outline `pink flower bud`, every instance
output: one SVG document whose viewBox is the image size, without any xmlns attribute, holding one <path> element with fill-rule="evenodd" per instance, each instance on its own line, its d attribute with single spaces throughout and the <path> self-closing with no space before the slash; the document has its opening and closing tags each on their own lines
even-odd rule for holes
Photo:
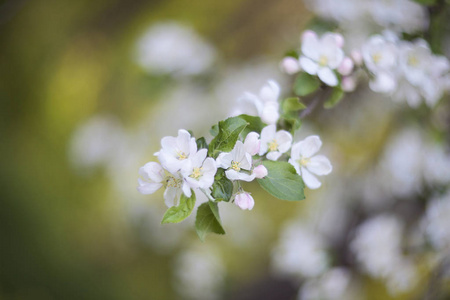
<svg viewBox="0 0 450 300">
<path fill-rule="evenodd" d="M 355 90 L 356 86 L 356 81 L 353 77 L 349 76 L 347 77 L 343 77 L 342 80 L 341 87 L 342 85 L 342 90 L 346 92 L 351 92 Z"/>
<path fill-rule="evenodd" d="M 290 75 L 294 74 L 300 71 L 300 65 L 298 60 L 292 57 L 286 57 L 281 61 L 280 66 L 281 70 L 286 73 Z"/>
<path fill-rule="evenodd" d="M 341 48 L 344 46 L 344 38 L 341 34 L 337 33 L 333 34 L 335 35 L 335 39 L 338 47 Z"/>
<path fill-rule="evenodd" d="M 342 62 L 338 68 L 338 72 L 343 75 L 345 76 L 350 75 L 353 70 L 354 66 L 354 64 L 352 60 L 350 59 L 351 58 L 345 57 Z"/>
<path fill-rule="evenodd" d="M 363 58 L 361 52 L 358 50 L 353 50 L 350 55 L 356 65 L 358 66 L 362 65 L 363 61 Z"/>
<path fill-rule="evenodd" d="M 268 171 L 266 167 L 264 165 L 260 165 L 256 167 L 255 167 L 253 171 L 254 176 L 259 179 L 263 178 L 268 175 Z"/>
<path fill-rule="evenodd" d="M 254 200 L 250 194 L 246 192 L 241 192 L 243 193 L 239 193 L 235 196 L 235 200 L 234 203 L 242 209 L 245 210 L 247 209 L 250 210 L 254 207 Z"/>
<path fill-rule="evenodd" d="M 247 134 L 247 135 L 244 142 L 244 148 L 246 152 L 253 156 L 254 155 L 256 155 L 259 151 L 261 142 L 259 138 L 259 134 L 255 132 L 251 132 Z"/>
<path fill-rule="evenodd" d="M 317 38 L 317 34 L 313 31 L 311 30 L 307 30 L 305 31 L 304 31 L 301 38 L 301 42 L 304 43 L 306 39 L 315 38 Z"/>
</svg>

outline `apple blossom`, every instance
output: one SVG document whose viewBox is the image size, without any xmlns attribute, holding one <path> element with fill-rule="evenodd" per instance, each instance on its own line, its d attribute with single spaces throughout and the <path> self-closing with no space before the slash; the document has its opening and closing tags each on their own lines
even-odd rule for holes
<svg viewBox="0 0 450 300">
<path fill-rule="evenodd" d="M 231 180 L 241 180 L 249 182 L 255 179 L 255 175 L 251 174 L 252 164 L 252 159 L 251 154 L 245 151 L 244 145 L 241 141 L 237 141 L 232 151 L 230 152 L 224 152 L 219 155 L 216 160 L 217 167 L 221 168 L 226 169 L 225 173 L 227 178 Z"/>
<path fill-rule="evenodd" d="M 252 196 L 249 193 L 245 192 L 239 192 L 235 197 L 234 203 L 243 210 L 252 210 L 252 209 L 254 206 L 254 200 Z"/>
<path fill-rule="evenodd" d="M 333 71 L 338 68 L 344 58 L 344 54 L 341 48 L 342 44 L 341 35 L 330 33 L 326 33 L 319 39 L 317 35 L 313 34 L 309 34 L 303 37 L 303 41 L 301 49 L 302 50 L 302 54 L 299 59 L 302 69 L 309 74 L 316 75 L 325 83 L 330 86 L 334 86 L 338 85 L 338 79 L 336 75 Z"/>
<path fill-rule="evenodd" d="M 342 62 L 338 68 L 338 72 L 342 75 L 347 76 L 351 74 L 353 70 L 354 66 L 354 64 L 352 60 L 350 58 L 346 57 L 345 57 Z"/>
<path fill-rule="evenodd" d="M 194 138 L 192 138 L 189 132 L 182 129 L 178 131 L 178 137 L 165 137 L 161 140 L 161 144 L 162 148 L 159 152 L 155 153 L 160 161 L 162 166 L 170 172 L 174 173 L 178 171 L 187 166 L 190 162 L 188 159 L 197 152 L 197 146 Z"/>
<path fill-rule="evenodd" d="M 202 149 L 190 157 L 190 164 L 186 165 L 181 171 L 181 173 L 189 186 L 194 189 L 196 188 L 205 189 L 209 188 L 212 186 L 217 169 L 214 159 L 210 157 L 206 158 L 207 154 L 207 149 Z"/>
<path fill-rule="evenodd" d="M 288 162 L 293 165 L 299 175 L 301 175 L 305 184 L 311 189 L 316 189 L 320 187 L 322 183 L 312 174 L 319 175 L 326 175 L 332 172 L 332 166 L 328 158 L 322 155 L 314 155 L 320 150 L 322 143 L 318 136 L 309 136 L 303 140 L 294 144 L 291 150 L 291 157 Z"/>
<path fill-rule="evenodd" d="M 253 156 L 259 153 L 261 142 L 259 138 L 259 134 L 255 132 L 251 132 L 249 133 L 248 133 L 244 141 L 244 148 L 246 152 Z"/>
<path fill-rule="evenodd" d="M 261 117 L 262 121 L 268 124 L 275 124 L 278 120 L 280 116 L 279 111 L 279 106 L 278 99 L 280 92 L 280 88 L 278 84 L 273 80 L 269 80 L 267 84 L 262 87 L 258 96 L 251 93 L 247 92 L 241 97 L 238 100 L 240 107 L 235 113 L 237 115 L 243 113 L 252 114 Z"/>
<path fill-rule="evenodd" d="M 253 171 L 254 176 L 259 179 L 263 178 L 268 175 L 268 171 L 266 167 L 264 165 L 260 165 L 256 167 L 255 167 Z"/>
<path fill-rule="evenodd" d="M 276 125 L 268 125 L 262 129 L 261 134 L 261 145 L 259 155 L 263 155 L 267 153 L 267 158 L 270 160 L 276 161 L 282 154 L 287 152 L 290 149 L 292 141 L 292 135 L 288 132 L 284 130 L 276 131 Z"/>
<path fill-rule="evenodd" d="M 290 75 L 294 74 L 300 71 L 301 69 L 299 63 L 299 61 L 293 57 L 286 57 L 281 61 L 280 65 L 280 69 L 284 72 Z"/>
<path fill-rule="evenodd" d="M 139 186 L 137 187 L 138 191 L 142 194 L 152 194 L 156 191 L 163 186 L 167 187 L 164 193 L 165 204 L 169 207 L 176 205 L 177 201 L 181 195 L 181 193 L 184 193 L 186 197 L 191 197 L 191 190 L 187 183 L 183 179 L 180 173 L 172 174 L 167 174 L 160 164 L 153 162 L 149 162 L 139 169 L 139 173 L 143 179 L 139 178 L 138 179 Z"/>
</svg>

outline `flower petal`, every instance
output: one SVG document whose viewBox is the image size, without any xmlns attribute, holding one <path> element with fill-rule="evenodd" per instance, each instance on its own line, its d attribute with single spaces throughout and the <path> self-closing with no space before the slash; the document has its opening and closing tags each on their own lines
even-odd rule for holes
<svg viewBox="0 0 450 300">
<path fill-rule="evenodd" d="M 320 136 L 308 136 L 308 137 L 301 141 L 297 143 L 298 150 L 301 157 L 308 158 L 312 157 L 314 154 L 320 150 L 322 143 L 319 137 Z"/>
<path fill-rule="evenodd" d="M 278 84 L 273 80 L 269 80 L 267 84 L 263 86 L 260 92 L 260 97 L 263 102 L 277 102 L 280 91 L 280 88 Z"/>
<path fill-rule="evenodd" d="M 242 172 L 238 172 L 234 170 L 227 170 L 225 173 L 227 178 L 231 180 L 240 180 L 248 182 L 252 181 L 255 179 L 255 175 L 253 174 L 247 174 Z"/>
<path fill-rule="evenodd" d="M 301 175 L 301 172 L 300 167 L 297 161 L 292 158 L 287 161 L 294 167 L 297 173 L 297 174 Z"/>
<path fill-rule="evenodd" d="M 162 183 L 146 182 L 145 182 L 139 178 L 138 180 L 139 184 L 139 185 L 137 188 L 138 191 L 142 194 L 152 194 L 164 185 Z"/>
<path fill-rule="evenodd" d="M 306 56 L 301 56 L 299 60 L 300 65 L 305 72 L 311 75 L 316 75 L 319 68 L 319 65 L 315 62 L 309 58 L 305 57 Z"/>
<path fill-rule="evenodd" d="M 285 153 L 286 152 L 291 148 L 292 142 L 292 135 L 288 132 L 284 130 L 281 130 L 276 133 L 275 138 L 278 144 L 278 149 L 281 153 Z"/>
<path fill-rule="evenodd" d="M 305 168 L 303 167 L 301 168 L 302 178 L 306 186 L 311 189 L 316 189 L 320 187 L 321 185 L 320 181 Z"/>
<path fill-rule="evenodd" d="M 282 155 L 282 153 L 278 151 L 272 151 L 268 153 L 267 152 L 266 158 L 270 160 L 275 161 Z"/>
<path fill-rule="evenodd" d="M 244 147 L 245 151 L 252 155 L 252 156 L 257 154 L 259 151 L 261 142 L 259 139 L 259 134 L 255 132 L 251 132 L 247 134 L 247 135 L 244 142 Z"/>
<path fill-rule="evenodd" d="M 309 162 L 306 166 L 307 169 L 311 172 L 317 175 L 326 175 L 332 172 L 332 166 L 328 158 L 322 155 L 317 155 L 312 157 L 311 157 Z"/>
<path fill-rule="evenodd" d="M 176 205 L 176 200 L 179 189 L 172 187 L 167 187 L 164 193 L 164 197 L 165 203 L 168 207 L 171 207 Z"/>
<path fill-rule="evenodd" d="M 269 125 L 263 128 L 261 132 L 261 144 L 260 148 L 259 155 L 262 155 L 266 153 L 268 149 L 268 143 L 272 141 L 275 137 L 276 131 L 276 126 L 272 124 L 273 125 Z"/>
<path fill-rule="evenodd" d="M 141 175 L 144 179 L 153 181 L 158 183 L 163 181 L 165 175 L 164 170 L 161 165 L 155 162 L 149 162 L 139 169 L 139 175 Z"/>
<path fill-rule="evenodd" d="M 335 86 L 338 84 L 338 80 L 336 75 L 331 69 L 327 67 L 323 67 L 318 70 L 318 77 L 326 84 L 330 86 Z"/>
</svg>

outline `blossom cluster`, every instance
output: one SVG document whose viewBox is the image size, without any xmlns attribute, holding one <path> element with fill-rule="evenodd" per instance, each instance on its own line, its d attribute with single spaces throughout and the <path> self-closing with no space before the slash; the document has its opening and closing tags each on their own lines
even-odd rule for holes
<svg viewBox="0 0 450 300">
<path fill-rule="evenodd" d="M 289 131 L 280 128 L 282 119 L 278 99 L 281 87 L 274 81 L 270 80 L 262 88 L 258 96 L 247 92 L 238 101 L 236 112 L 240 114 L 220 122 L 210 130 L 214 137 L 208 144 L 203 136 L 197 140 L 189 131 L 182 129 L 178 131 L 178 136 L 168 136 L 161 139 L 161 149 L 154 154 L 160 162 L 149 162 L 139 169 L 138 191 L 143 194 L 152 194 L 164 186 L 164 200 L 169 209 L 162 222 L 178 223 L 190 215 L 195 203 L 195 192 L 201 192 L 205 194 L 212 206 L 208 208 L 213 212 L 217 209 L 217 201 L 233 202 L 242 209 L 247 210 L 253 209 L 255 202 L 252 196 L 242 188 L 241 183 L 257 180 L 264 189 L 274 196 L 286 200 L 300 200 L 304 198 L 303 185 L 311 189 L 318 189 L 322 185 L 316 176 L 328 175 L 333 169 L 327 157 L 317 154 L 323 144 L 317 135 L 310 136 L 299 142 L 293 142 L 293 136 Z M 279 189 L 280 183 L 293 191 L 289 192 Z M 220 223 L 220 219 L 215 220 Z"/>
</svg>

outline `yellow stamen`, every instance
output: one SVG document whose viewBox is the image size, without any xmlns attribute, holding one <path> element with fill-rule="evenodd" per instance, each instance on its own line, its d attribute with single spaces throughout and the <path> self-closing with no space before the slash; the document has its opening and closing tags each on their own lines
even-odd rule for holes
<svg viewBox="0 0 450 300">
<path fill-rule="evenodd" d="M 305 165 L 309 164 L 310 160 L 310 158 L 303 158 L 303 157 L 298 160 L 300 166 L 307 166 Z"/>
<path fill-rule="evenodd" d="M 378 64 L 382 58 L 382 55 L 380 53 L 376 53 L 372 55 L 372 59 L 375 64 Z"/>
<path fill-rule="evenodd" d="M 172 176 L 168 176 L 165 178 L 166 186 L 167 187 L 173 187 L 178 188 L 176 187 L 181 187 L 182 181 L 181 179 L 178 179 Z"/>
<path fill-rule="evenodd" d="M 183 160 L 187 159 L 187 155 L 183 152 L 179 151 L 177 153 L 177 159 L 179 160 Z"/>
<path fill-rule="evenodd" d="M 195 179 L 199 179 L 200 176 L 202 176 L 202 168 L 200 168 L 196 167 L 195 169 L 194 167 L 192 174 L 191 173 L 190 177 Z"/>
<path fill-rule="evenodd" d="M 325 55 L 321 55 L 319 59 L 319 65 L 323 67 L 327 65 L 328 63 L 328 59 Z"/>
<path fill-rule="evenodd" d="M 232 161 L 231 164 L 231 169 L 235 170 L 236 171 L 240 171 L 241 169 L 240 167 L 241 163 L 239 162 Z"/>
<path fill-rule="evenodd" d="M 278 147 L 278 144 L 276 140 L 275 139 L 273 140 L 269 143 L 268 144 L 269 151 L 277 151 Z"/>
<path fill-rule="evenodd" d="M 418 66 L 419 62 L 420 61 L 416 58 L 418 57 L 413 56 L 409 56 L 408 60 L 408 64 L 414 67 Z"/>
</svg>

